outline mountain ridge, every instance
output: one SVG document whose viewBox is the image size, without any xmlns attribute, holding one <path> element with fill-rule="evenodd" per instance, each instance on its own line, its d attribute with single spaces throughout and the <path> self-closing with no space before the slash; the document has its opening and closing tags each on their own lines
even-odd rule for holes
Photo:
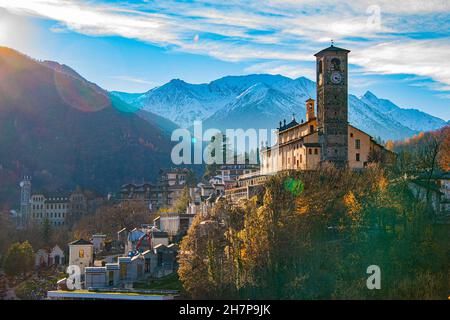
<svg viewBox="0 0 450 320">
<path fill-rule="evenodd" d="M 0 193 L 1 205 L 17 203 L 19 189 L 17 185 L 23 175 L 33 175 L 33 186 L 39 189 L 44 186 L 49 190 L 70 190 L 78 186 L 103 193 L 114 191 L 123 183 L 130 180 L 157 177 L 159 167 L 164 167 L 170 160 L 171 141 L 170 132 L 160 125 L 160 117 L 137 109 L 127 104 L 96 85 L 73 73 L 70 68 L 51 62 L 40 62 L 9 48 L 0 48 L 0 182 Z"/>
<path fill-rule="evenodd" d="M 202 84 L 191 84 L 179 79 L 175 79 L 162 86 L 154 88 L 141 95 L 137 94 L 135 99 L 128 100 L 129 103 L 145 110 L 149 110 L 173 121 L 182 127 L 191 127 L 194 120 L 203 120 L 205 128 L 240 128 L 245 129 L 253 127 L 257 128 L 274 129 L 283 118 L 289 119 L 294 113 L 299 120 L 305 117 L 305 110 L 304 103 L 307 98 L 316 98 L 316 86 L 315 82 L 305 77 L 300 77 L 293 79 L 281 75 L 259 74 L 236 76 L 227 76 Z M 416 109 L 401 108 L 389 100 L 377 97 L 374 93 L 369 90 L 362 96 L 358 97 L 349 93 L 349 122 L 376 138 L 398 140 L 414 135 L 421 131 L 434 130 L 446 125 L 445 121 Z M 262 84 L 272 89 L 272 95 L 266 95 L 263 100 L 249 101 L 246 96 L 242 96 L 243 92 L 262 89 L 255 84 Z M 164 90 L 170 90 L 177 83 L 176 95 L 168 95 Z M 127 93 L 114 92 L 119 98 Z M 257 92 L 246 92 L 256 96 Z M 207 106 L 204 101 L 210 101 Z M 180 112 L 184 113 L 181 117 Z"/>
</svg>

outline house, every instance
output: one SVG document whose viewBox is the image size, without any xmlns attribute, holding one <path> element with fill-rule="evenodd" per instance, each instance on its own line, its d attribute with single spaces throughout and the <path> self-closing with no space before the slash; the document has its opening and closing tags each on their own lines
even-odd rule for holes
<svg viewBox="0 0 450 320">
<path fill-rule="evenodd" d="M 81 274 L 81 283 L 85 289 L 96 288 L 119 288 L 121 287 L 130 288 L 135 281 L 149 277 L 161 277 L 169 274 L 175 271 L 177 267 L 176 257 L 178 250 L 178 246 L 173 244 L 169 244 L 167 232 L 163 232 L 154 226 L 145 224 L 140 227 L 136 228 L 129 232 L 124 228 L 118 232 L 119 238 L 125 239 L 125 251 L 123 255 L 119 256 L 109 256 L 102 260 L 94 261 L 94 252 L 100 248 L 104 235 L 98 234 L 92 236 L 93 242 L 80 239 L 69 243 L 69 265 L 79 265 Z M 49 256 L 52 256 L 55 262 L 57 254 L 62 254 L 59 247 L 55 247 L 51 254 L 47 256 L 45 251 L 41 251 L 36 257 L 36 263 L 46 262 Z M 60 288 L 65 288 L 65 281 L 61 280 L 57 283 Z"/>
<path fill-rule="evenodd" d="M 92 242 L 83 239 L 79 239 L 70 243 L 69 244 L 69 265 L 75 265 L 79 266 L 82 274 L 84 273 L 84 268 L 92 266 L 94 261 L 94 250 Z"/>
<path fill-rule="evenodd" d="M 185 234 L 190 226 L 195 215 L 191 214 L 184 213 L 168 212 L 162 212 L 158 217 L 154 219 L 154 225 L 160 230 L 167 233 L 171 237 L 175 236 L 179 234 Z"/>
<path fill-rule="evenodd" d="M 430 176 L 425 173 L 411 180 L 409 186 L 414 196 L 419 199 L 423 201 L 427 201 L 427 196 L 435 212 L 439 215 L 450 215 L 450 172 L 437 172 Z"/>
<path fill-rule="evenodd" d="M 52 266 L 60 266 L 64 265 L 65 261 L 64 260 L 64 253 L 61 248 L 57 245 L 50 249 L 40 249 L 36 252 L 35 257 L 35 267 L 38 268 L 42 268 Z"/>
<path fill-rule="evenodd" d="M 160 230 L 154 226 L 143 225 L 139 228 L 135 228 L 127 234 L 127 240 L 125 244 L 125 254 L 128 255 L 131 253 L 136 251 L 143 252 L 149 249 L 153 249 L 155 245 L 162 244 L 168 245 L 169 241 L 169 237 L 168 233 Z"/>
<path fill-rule="evenodd" d="M 98 253 L 104 250 L 105 245 L 106 235 L 102 234 L 94 234 L 91 240 L 93 245 L 94 253 Z"/>
<path fill-rule="evenodd" d="M 45 249 L 40 249 L 36 252 L 35 257 L 35 267 L 38 268 L 43 268 L 48 266 L 49 260 L 48 262 L 49 255 L 48 251 Z"/>
<path fill-rule="evenodd" d="M 60 265 L 64 265 L 65 261 L 65 256 L 63 250 L 57 245 L 55 245 L 52 249 L 49 256 L 50 260 L 50 265 L 54 265 L 58 266 Z"/>
<path fill-rule="evenodd" d="M 161 170 L 160 174 L 156 183 L 150 183 L 146 182 L 140 184 L 130 183 L 122 185 L 119 192 L 119 201 L 127 201 L 142 202 L 146 204 L 150 211 L 156 211 L 162 208 L 169 207 L 175 203 L 178 198 L 182 195 L 182 192 L 186 185 L 187 177 L 189 173 L 189 170 L 184 168 L 173 168 L 175 169 Z"/>
<path fill-rule="evenodd" d="M 225 197 L 232 202 L 237 202 L 242 199 L 249 199 L 258 194 L 262 194 L 264 184 L 271 175 L 256 173 L 251 173 L 238 177 L 236 184 L 234 188 L 230 188 L 225 190 Z"/>
<path fill-rule="evenodd" d="M 86 267 L 84 273 L 85 285 L 85 289 L 115 288 L 122 287 L 130 288 L 135 281 L 149 277 L 158 278 L 168 275 L 174 272 L 177 266 L 176 257 L 179 247 L 173 244 L 167 246 L 163 244 L 159 244 L 154 249 L 145 251 L 131 256 L 123 256 L 117 258 L 117 262 L 111 263 L 106 263 L 105 266 L 91 267 Z"/>
</svg>

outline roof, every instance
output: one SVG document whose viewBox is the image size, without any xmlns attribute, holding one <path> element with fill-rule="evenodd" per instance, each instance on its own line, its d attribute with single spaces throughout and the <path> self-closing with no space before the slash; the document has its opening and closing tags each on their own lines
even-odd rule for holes
<svg viewBox="0 0 450 320">
<path fill-rule="evenodd" d="M 106 235 L 104 234 L 96 234 L 92 235 L 92 238 L 106 238 Z"/>
<path fill-rule="evenodd" d="M 124 228 L 120 230 L 116 233 L 121 233 L 127 231 L 127 228 Z"/>
<path fill-rule="evenodd" d="M 346 49 L 336 47 L 333 45 L 331 45 L 331 46 L 322 50 L 315 54 L 314 55 L 314 56 L 318 56 L 323 54 L 327 52 L 341 52 L 348 53 L 351 51 Z"/>
<path fill-rule="evenodd" d="M 155 230 L 152 234 L 152 237 L 155 238 L 166 238 L 168 237 L 168 233 L 163 231 L 156 231 L 155 233 Z"/>
<path fill-rule="evenodd" d="M 108 270 L 107 269 L 106 267 L 87 267 L 83 270 L 85 270 L 85 273 L 104 273 Z"/>
<path fill-rule="evenodd" d="M 155 246 L 154 249 L 167 249 L 167 246 L 163 244 L 159 244 Z"/>
<path fill-rule="evenodd" d="M 285 125 L 280 127 L 279 130 L 279 131 L 283 131 L 293 127 L 299 124 L 298 123 L 295 119 L 291 119 L 293 120 L 289 123 Z"/>
<path fill-rule="evenodd" d="M 79 239 L 69 243 L 69 245 L 91 245 L 93 244 L 89 241 L 87 241 L 83 239 Z"/>
</svg>

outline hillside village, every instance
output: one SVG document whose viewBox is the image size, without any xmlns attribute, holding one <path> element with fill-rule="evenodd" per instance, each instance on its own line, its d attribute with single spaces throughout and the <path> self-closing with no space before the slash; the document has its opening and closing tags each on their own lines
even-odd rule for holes
<svg viewBox="0 0 450 320">
<path fill-rule="evenodd" d="M 46 225 L 55 230 L 73 226 L 83 218 L 93 216 L 105 206 L 119 206 L 136 205 L 144 210 L 148 220 L 138 222 L 132 227 L 117 229 L 113 235 L 102 234 L 101 227 L 87 237 L 74 238 L 64 246 L 56 244 L 36 250 L 34 254 L 34 270 L 53 270 L 58 274 L 67 270 L 79 270 L 79 274 L 67 274 L 56 281 L 52 290 L 48 290 L 46 298 L 53 299 L 93 298 L 110 299 L 114 295 L 123 299 L 175 299 L 181 294 L 180 288 L 154 289 L 151 284 L 178 274 L 180 243 L 187 234 L 195 219 L 199 220 L 199 237 L 205 236 L 215 228 L 221 228 L 210 217 L 216 208 L 224 202 L 237 206 L 241 203 L 263 195 L 267 182 L 275 176 L 288 172 L 313 172 L 328 164 L 341 170 L 362 171 L 374 164 L 385 167 L 393 167 L 396 163 L 398 155 L 359 128 L 348 123 L 348 50 L 331 46 L 315 54 L 317 65 L 317 102 L 311 98 L 305 99 L 305 114 L 291 119 L 272 119 L 277 126 L 277 143 L 271 146 L 266 145 L 260 151 L 260 164 L 242 163 L 218 165 L 214 173 L 200 180 L 193 178 L 190 168 L 179 167 L 160 170 L 159 176 L 151 182 L 125 182 L 116 192 L 101 196 L 78 188 L 66 193 L 48 193 L 33 190 L 33 178 L 26 175 L 20 183 L 20 209 L 10 212 L 18 230 L 25 230 L 28 225 Z M 430 197 L 436 216 L 447 217 L 450 213 L 450 172 L 436 170 L 431 176 L 424 175 L 413 178 L 408 186 L 416 196 L 426 202 Z M 67 279 L 74 279 L 72 285 Z"/>
</svg>

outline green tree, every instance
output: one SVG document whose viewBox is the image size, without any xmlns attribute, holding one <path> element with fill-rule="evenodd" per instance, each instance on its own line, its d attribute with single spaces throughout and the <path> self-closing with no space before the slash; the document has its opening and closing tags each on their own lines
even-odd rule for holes
<svg viewBox="0 0 450 320">
<path fill-rule="evenodd" d="M 185 186 L 182 191 L 181 195 L 180 196 L 175 202 L 172 208 L 172 209 L 178 213 L 182 213 L 186 212 L 186 209 L 191 200 L 191 198 L 189 192 L 189 187 L 187 186 Z"/>
<path fill-rule="evenodd" d="M 48 218 L 44 219 L 42 226 L 42 238 L 44 242 L 45 245 L 50 245 L 50 243 L 52 236 L 52 228 L 51 223 Z"/>
<path fill-rule="evenodd" d="M 330 166 L 324 166 L 315 171 L 299 172 L 284 172 L 271 177 L 266 184 L 262 199 L 255 198 L 232 205 L 221 199 L 207 216 L 197 216 L 187 235 L 181 243 L 179 276 L 187 293 L 196 298 L 216 298 L 317 299 L 401 299 L 446 298 L 448 278 L 448 226 L 434 224 L 429 217 L 426 204 L 416 200 L 410 191 L 408 183 L 395 172 L 371 163 L 364 171 L 340 170 Z M 382 273 L 382 290 L 368 290 L 366 286 L 367 267 L 373 264 L 380 266 Z"/>
<path fill-rule="evenodd" d="M 33 249 L 28 241 L 21 243 L 15 243 L 11 245 L 6 254 L 4 260 L 4 269 L 6 274 L 10 276 L 22 274 L 28 272 L 32 270 L 34 265 L 34 254 Z"/>
</svg>

